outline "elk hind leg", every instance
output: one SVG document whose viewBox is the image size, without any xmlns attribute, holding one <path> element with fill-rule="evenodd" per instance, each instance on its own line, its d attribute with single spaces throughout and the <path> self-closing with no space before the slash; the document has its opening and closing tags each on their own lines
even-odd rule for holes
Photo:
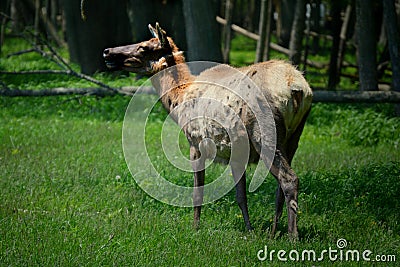
<svg viewBox="0 0 400 267">
<path fill-rule="evenodd" d="M 310 108 L 304 116 L 302 120 L 288 141 L 286 145 L 287 165 L 285 170 L 291 169 L 291 165 L 294 155 L 298 147 L 298 143 L 302 133 L 308 116 L 310 112 Z M 278 224 L 283 211 L 283 206 L 285 198 L 285 195 L 280 184 L 279 178 L 277 177 L 278 183 L 278 187 L 276 193 L 276 198 L 275 202 L 276 206 L 276 210 L 273 225 L 271 232 L 272 236 L 276 233 L 277 225 Z M 297 182 L 295 181 L 297 188 L 298 186 L 298 179 L 295 173 L 291 170 L 291 175 L 296 176 Z M 278 164 L 282 167 L 282 162 Z M 279 169 L 277 173 L 278 177 L 279 177 Z M 279 153 L 281 158 L 283 156 Z M 297 195 L 296 197 L 296 203 L 297 201 Z M 296 219 L 295 222 L 296 224 Z M 296 228 L 298 227 L 293 227 Z"/>
<path fill-rule="evenodd" d="M 232 174 L 234 178 L 236 185 L 236 200 L 241 210 L 244 221 L 246 228 L 250 231 L 254 229 L 251 225 L 249 217 L 247 200 L 246 185 L 246 178 L 245 167 L 239 168 L 237 166 L 231 165 L 232 170 Z"/>
<path fill-rule="evenodd" d="M 282 189 L 279 183 L 276 191 L 275 206 L 275 214 L 272 228 L 271 233 L 272 238 L 275 235 L 278 224 L 283 212 L 283 208 L 285 200 L 284 194 Z"/>
<path fill-rule="evenodd" d="M 298 178 L 286 159 L 278 149 L 275 154 L 274 161 L 271 168 L 271 172 L 278 181 L 279 185 L 281 189 L 287 206 L 288 218 L 288 230 L 289 234 L 292 237 L 296 238 L 298 234 L 297 227 L 297 220 L 298 198 Z M 281 193 L 277 194 L 277 201 L 280 206 L 276 208 L 276 212 L 275 217 L 277 220 L 280 217 L 283 204 Z"/>
</svg>

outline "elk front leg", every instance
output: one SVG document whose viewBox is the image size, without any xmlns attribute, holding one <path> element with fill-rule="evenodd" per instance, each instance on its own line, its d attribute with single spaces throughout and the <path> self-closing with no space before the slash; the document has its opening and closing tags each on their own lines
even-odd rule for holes
<svg viewBox="0 0 400 267">
<path fill-rule="evenodd" d="M 190 149 L 190 157 L 192 162 L 192 166 L 194 173 L 194 188 L 193 195 L 194 217 L 194 228 L 197 229 L 199 228 L 200 220 L 201 208 L 203 201 L 204 188 L 205 174 L 205 161 L 201 157 L 200 150 L 196 147 L 192 146 Z"/>
<path fill-rule="evenodd" d="M 233 176 L 236 184 L 236 200 L 241 210 L 242 214 L 247 230 L 251 231 L 253 228 L 251 225 L 249 218 L 248 209 L 247 199 L 246 186 L 246 178 L 245 167 L 239 168 L 236 166 L 232 165 L 231 167 Z"/>
<path fill-rule="evenodd" d="M 293 169 L 289 166 L 288 162 L 278 149 L 275 154 L 275 156 L 273 164 L 271 168 L 272 173 L 278 181 L 279 185 L 281 189 L 286 202 L 288 214 L 288 231 L 290 236 L 296 239 L 298 235 L 297 226 L 297 221 L 298 195 L 298 178 Z M 280 216 L 280 207 L 277 207 L 275 217 L 278 220 Z M 284 203 L 281 203 L 282 196 L 277 195 L 277 203 L 281 205 Z M 277 228 L 275 227 L 277 226 L 273 227 L 273 231 Z"/>
</svg>

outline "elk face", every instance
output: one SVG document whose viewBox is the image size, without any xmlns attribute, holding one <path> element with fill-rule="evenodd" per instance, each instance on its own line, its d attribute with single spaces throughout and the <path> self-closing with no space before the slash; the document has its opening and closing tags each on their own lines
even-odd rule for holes
<svg viewBox="0 0 400 267">
<path fill-rule="evenodd" d="M 155 30 L 150 24 L 149 29 L 153 36 L 152 39 L 135 44 L 105 49 L 103 54 L 107 67 L 111 69 L 121 69 L 137 73 L 150 75 L 157 72 L 163 68 L 168 67 L 167 61 L 172 55 L 175 46 L 170 38 L 167 37 L 165 31 L 161 29 L 157 22 Z M 170 42 L 172 42 L 172 47 Z"/>
</svg>

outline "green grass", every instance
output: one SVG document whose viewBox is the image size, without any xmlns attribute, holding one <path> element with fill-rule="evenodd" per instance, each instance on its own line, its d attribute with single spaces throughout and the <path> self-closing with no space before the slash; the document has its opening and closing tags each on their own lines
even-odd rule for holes
<svg viewBox="0 0 400 267">
<path fill-rule="evenodd" d="M 249 194 L 250 215 L 256 230 L 250 234 L 246 232 L 232 192 L 218 201 L 203 208 L 201 230 L 192 230 L 192 209 L 172 207 L 148 197 L 135 183 L 125 164 L 121 144 L 122 120 L 129 98 L 119 97 L 97 99 L 93 97 L 77 98 L 57 97 L 39 99 L 1 98 L 0 187 L 0 265 L 77 265 L 196 266 L 200 265 L 223 266 L 258 265 L 257 252 L 267 246 L 270 250 L 313 249 L 317 251 L 336 247 L 336 240 L 343 237 L 347 240 L 349 249 L 370 250 L 375 254 L 387 254 L 399 256 L 400 248 L 398 211 L 400 207 L 400 158 L 397 145 L 399 138 L 397 126 L 394 138 L 383 139 L 368 146 L 354 144 L 350 135 L 340 133 L 350 127 L 351 118 L 363 118 L 366 106 L 315 105 L 293 164 L 301 179 L 299 223 L 300 240 L 294 244 L 286 238 L 287 227 L 285 214 L 276 239 L 268 238 L 268 231 L 274 211 L 274 191 L 277 183 L 270 176 L 256 192 Z M 392 106 L 368 106 L 369 113 L 375 113 L 377 119 L 398 120 L 391 115 Z M 165 114 L 157 107 L 148 127 L 150 136 L 157 133 Z M 162 158 L 158 164 L 165 167 L 165 175 L 176 177 L 177 172 Z M 217 165 L 207 171 L 207 177 L 217 176 L 223 166 Z M 149 155 L 160 154 L 156 143 L 148 143 Z M 283 265 L 275 256 L 273 263 L 277 266 Z M 181 177 L 191 180 L 191 174 Z M 307 267 L 313 262 L 303 262 Z"/>
<path fill-rule="evenodd" d="M 268 237 L 274 211 L 274 196 L 276 182 L 270 175 L 257 191 L 248 195 L 251 220 L 256 230 L 250 233 L 245 231 L 240 211 L 235 202 L 234 191 L 203 208 L 200 231 L 192 228 L 192 209 L 169 206 L 151 198 L 138 187 L 127 168 L 122 150 L 121 135 L 124 113 L 130 99 L 122 96 L 100 98 L 63 96 L 44 98 L 0 98 L 0 266 L 252 266 L 261 265 L 256 254 L 266 246 L 269 250 L 315 250 L 318 254 L 330 248 L 336 249 L 336 241 L 342 237 L 348 241 L 347 249 L 363 251 L 369 249 L 376 255 L 396 255 L 397 264 L 400 259 L 400 155 L 399 151 L 400 131 L 400 119 L 394 116 L 393 105 L 352 105 L 320 104 L 314 105 L 303 134 L 293 165 L 300 178 L 298 226 L 300 235 L 298 242 L 288 240 L 285 212 L 275 238 Z M 166 114 L 160 105 L 156 105 L 149 119 L 146 136 L 148 153 L 163 174 L 178 183 L 192 184 L 191 174 L 178 171 L 160 154 L 159 133 Z M 16 77 L 2 75 L 1 80 L 21 89 L 66 86 L 92 86 L 60 75 Z M 273 262 L 267 260 L 262 264 L 276 266 L 331 266 L 328 256 L 324 262 L 280 262 L 275 253 Z M 24 69 L 21 58 L 5 58 L 4 53 L 0 59 L 1 70 Z M 44 69 L 44 61 L 34 55 L 25 55 L 26 69 Z M 111 74 L 97 74 L 103 81 L 114 85 L 131 83 L 132 77 L 124 76 L 120 82 Z M 207 171 L 207 182 L 219 175 L 225 166 L 213 165 Z M 377 263 L 336 261 L 336 265 L 349 266 L 373 266 Z M 25 49 L 26 45 L 15 42 L 15 49 Z M 382 263 L 382 266 L 396 266 L 396 263 Z M 249 175 L 254 171 L 254 166 L 249 166 Z"/>
</svg>

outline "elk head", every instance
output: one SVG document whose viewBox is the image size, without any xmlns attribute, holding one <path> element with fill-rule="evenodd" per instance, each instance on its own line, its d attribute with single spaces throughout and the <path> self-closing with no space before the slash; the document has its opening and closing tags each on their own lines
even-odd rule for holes
<svg viewBox="0 0 400 267">
<path fill-rule="evenodd" d="M 150 75 L 181 62 L 176 62 L 175 56 L 181 53 L 171 38 L 167 36 L 165 31 L 157 23 L 155 28 L 149 24 L 148 26 L 153 38 L 147 41 L 140 42 L 140 43 L 112 48 L 108 48 L 104 50 L 103 54 L 107 67 L 111 69 L 121 69 L 141 74 Z"/>
</svg>

